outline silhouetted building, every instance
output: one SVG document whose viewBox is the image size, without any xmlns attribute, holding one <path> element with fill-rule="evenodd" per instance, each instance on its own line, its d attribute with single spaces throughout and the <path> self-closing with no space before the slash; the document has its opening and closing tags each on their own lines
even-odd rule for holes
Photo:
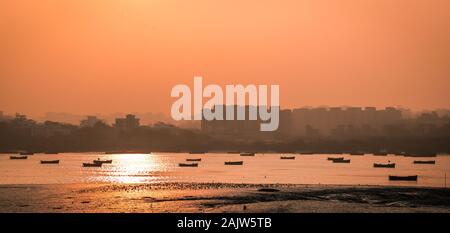
<svg viewBox="0 0 450 233">
<path fill-rule="evenodd" d="M 216 120 L 211 121 L 203 120 L 201 128 L 203 132 L 226 137 L 236 137 L 259 138 L 263 135 L 262 139 L 268 136 L 279 138 L 292 137 L 307 137 L 334 136 L 345 135 L 351 137 L 355 137 L 363 135 L 375 135 L 383 126 L 396 123 L 402 120 L 402 115 L 400 110 L 390 107 L 378 111 L 375 107 L 350 107 L 344 108 L 338 107 L 300 108 L 291 110 L 285 109 L 280 111 L 280 118 L 279 127 L 275 132 L 260 133 L 260 120 L 248 120 L 248 113 L 249 107 L 246 105 L 246 120 Z M 235 105 L 235 118 L 237 108 Z M 224 119 L 226 114 L 224 109 Z"/>
<path fill-rule="evenodd" d="M 92 127 L 96 125 L 97 123 L 102 122 L 103 122 L 103 121 L 99 119 L 95 116 L 87 116 L 86 119 L 81 120 L 80 122 L 80 126 L 83 127 Z"/>
<path fill-rule="evenodd" d="M 42 124 L 38 124 L 33 127 L 32 130 L 32 135 L 34 136 L 38 136 L 49 137 L 57 135 L 70 135 L 73 131 L 77 129 L 77 127 L 73 125 L 56 122 L 48 121 L 47 121 Z"/>
<path fill-rule="evenodd" d="M 115 122 L 114 127 L 121 130 L 126 131 L 138 128 L 140 124 L 139 121 L 139 120 L 135 115 L 129 114 L 124 118 L 116 118 Z"/>
<path fill-rule="evenodd" d="M 239 139 L 268 139 L 274 136 L 274 132 L 262 132 L 260 129 L 262 121 L 259 117 L 259 109 L 266 106 L 238 106 L 234 105 L 232 106 L 216 106 L 211 110 L 214 111 L 218 108 L 223 108 L 223 120 L 207 120 L 203 119 L 201 122 L 201 128 L 204 133 L 212 134 L 217 137 L 221 137 Z M 234 120 L 226 120 L 226 112 L 231 110 L 231 108 L 234 112 Z M 245 114 L 243 120 L 238 120 L 238 109 L 242 109 Z M 256 113 L 256 120 L 250 120 L 250 110 L 254 110 L 254 113 Z"/>
</svg>

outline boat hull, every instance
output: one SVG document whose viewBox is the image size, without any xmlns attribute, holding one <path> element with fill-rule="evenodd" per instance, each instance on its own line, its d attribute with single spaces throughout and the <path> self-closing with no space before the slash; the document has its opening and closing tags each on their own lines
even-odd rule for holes
<svg viewBox="0 0 450 233">
<path fill-rule="evenodd" d="M 373 166 L 375 168 L 395 168 L 396 164 L 395 163 L 389 164 L 380 164 L 374 163 Z"/>
<path fill-rule="evenodd" d="M 225 162 L 224 165 L 243 165 L 243 161 L 228 161 L 230 162 Z"/>
<path fill-rule="evenodd" d="M 391 181 L 417 181 L 418 177 L 417 175 L 411 176 L 391 176 L 390 174 L 389 179 Z"/>
<path fill-rule="evenodd" d="M 180 162 L 179 167 L 198 167 L 198 163 L 194 163 L 188 164 L 184 163 L 181 163 Z"/>
<path fill-rule="evenodd" d="M 41 160 L 40 163 L 43 164 L 59 164 L 59 160 L 52 160 L 44 161 L 46 160 Z"/>
</svg>

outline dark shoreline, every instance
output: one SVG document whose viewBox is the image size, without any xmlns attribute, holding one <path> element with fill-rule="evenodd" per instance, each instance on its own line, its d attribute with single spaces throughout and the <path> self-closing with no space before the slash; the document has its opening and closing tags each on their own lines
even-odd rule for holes
<svg viewBox="0 0 450 233">
<path fill-rule="evenodd" d="M 259 213 L 274 212 L 356 212 L 450 212 L 450 188 L 410 187 L 380 186 L 322 185 L 264 184 L 193 183 L 128 184 L 93 183 L 80 184 L 16 185 L 0 185 L 0 212 L 7 212 L 172 212 L 255 212 Z"/>
</svg>

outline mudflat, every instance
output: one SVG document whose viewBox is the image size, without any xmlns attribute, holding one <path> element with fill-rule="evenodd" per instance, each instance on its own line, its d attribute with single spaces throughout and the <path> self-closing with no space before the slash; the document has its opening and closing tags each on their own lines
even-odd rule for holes
<svg viewBox="0 0 450 233">
<path fill-rule="evenodd" d="M 359 213 L 366 212 L 388 213 L 395 212 L 450 212 L 450 189 L 446 188 L 401 187 L 381 186 L 356 186 L 322 185 L 258 184 L 199 183 L 124 184 L 90 183 L 88 184 L 59 184 L 37 185 L 0 185 L 0 212 L 55 212 L 86 213 L 107 212 L 120 213 L 137 212 L 141 213 L 190 212 L 196 213 L 203 212 L 230 212 L 273 213 L 284 212 L 295 213 L 324 212 L 342 213 L 347 212 Z"/>
</svg>

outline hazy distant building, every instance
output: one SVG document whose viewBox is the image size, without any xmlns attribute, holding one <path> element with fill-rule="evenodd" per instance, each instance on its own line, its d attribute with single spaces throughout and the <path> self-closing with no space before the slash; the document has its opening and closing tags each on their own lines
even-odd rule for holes
<svg viewBox="0 0 450 233">
<path fill-rule="evenodd" d="M 267 133 L 261 133 L 259 129 L 261 120 L 239 120 L 227 121 L 215 120 L 211 121 L 203 120 L 201 127 L 203 132 L 221 136 L 255 138 L 266 138 L 269 136 L 273 138 L 296 137 L 308 137 L 331 136 L 343 135 L 354 136 L 365 134 L 366 135 L 373 135 L 385 125 L 393 124 L 402 120 L 402 114 L 400 110 L 390 107 L 384 109 L 378 110 L 374 107 L 346 107 L 348 108 L 334 107 L 327 108 L 323 107 L 317 108 L 300 108 L 291 110 L 285 109 L 280 111 L 280 118 L 279 127 L 276 131 Z M 249 109 L 248 105 L 245 110 L 247 118 Z"/>
<path fill-rule="evenodd" d="M 135 115 L 129 114 L 124 118 L 116 118 L 115 122 L 114 127 L 121 130 L 126 131 L 138 128 L 140 125 L 139 121 L 140 121 Z"/>
<path fill-rule="evenodd" d="M 374 107 L 367 107 L 363 108 L 359 107 L 349 107 L 345 108 L 335 107 L 329 108 L 306 108 L 294 109 L 292 112 L 292 134 L 295 136 L 307 136 L 307 130 L 315 129 L 321 136 L 328 136 L 337 132 L 341 131 L 346 128 L 353 132 L 363 129 L 371 130 L 379 128 L 385 125 L 396 123 L 402 119 L 401 111 L 395 108 L 389 107 L 382 110 L 378 110 Z"/>
<path fill-rule="evenodd" d="M 34 136 L 38 136 L 49 137 L 57 135 L 69 135 L 73 132 L 72 131 L 77 129 L 77 127 L 73 125 L 63 123 L 48 121 L 47 121 L 42 124 L 38 124 L 33 127 L 32 130 L 32 135 Z"/>
<path fill-rule="evenodd" d="M 262 132 L 260 129 L 262 121 L 259 117 L 258 112 L 261 107 L 253 106 L 216 106 L 211 110 L 214 111 L 218 108 L 223 108 L 223 120 L 207 120 L 203 119 L 201 122 L 201 128 L 202 132 L 221 137 L 239 139 L 265 139 L 273 136 L 273 132 Z M 234 111 L 234 120 L 226 120 L 226 112 L 231 110 Z M 238 109 L 243 109 L 245 114 L 245 115 L 243 120 L 237 120 L 238 114 L 237 115 Z M 256 120 L 250 120 L 250 112 L 251 108 L 256 114 Z"/>
<path fill-rule="evenodd" d="M 92 127 L 96 125 L 97 123 L 102 122 L 103 122 L 103 121 L 99 119 L 95 116 L 87 116 L 86 119 L 81 120 L 80 122 L 80 126 L 83 127 Z"/>
</svg>

